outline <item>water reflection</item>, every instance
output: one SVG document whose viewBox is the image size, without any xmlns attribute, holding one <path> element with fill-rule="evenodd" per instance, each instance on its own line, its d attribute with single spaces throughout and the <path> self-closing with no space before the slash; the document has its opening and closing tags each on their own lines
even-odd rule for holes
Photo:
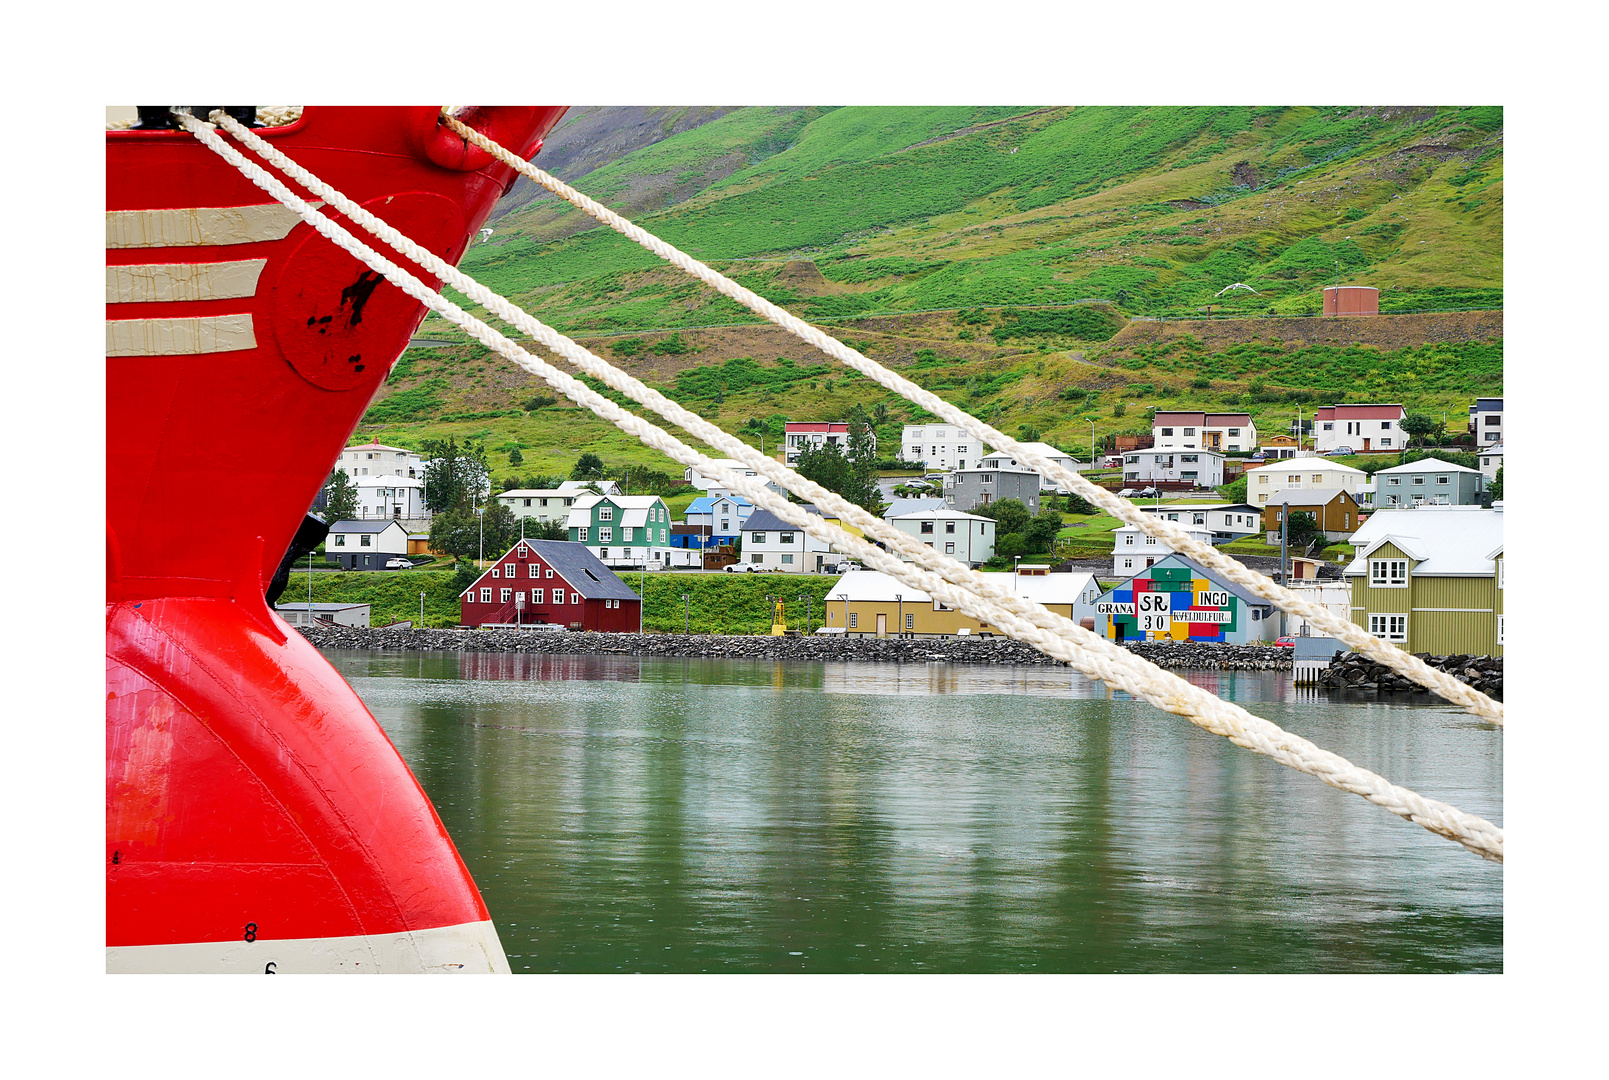
<svg viewBox="0 0 1609 1080">
<path fill-rule="evenodd" d="M 429 792 L 488 900 L 515 971 L 934 971 L 1501 970 L 1502 870 L 1377 809 L 1056 666 L 997 667 L 472 654 L 332 653 Z M 1264 672 L 1190 672 L 1194 682 L 1420 792 L 1501 822 L 1502 735 L 1449 708 L 1414 699 L 1340 704 Z"/>
</svg>

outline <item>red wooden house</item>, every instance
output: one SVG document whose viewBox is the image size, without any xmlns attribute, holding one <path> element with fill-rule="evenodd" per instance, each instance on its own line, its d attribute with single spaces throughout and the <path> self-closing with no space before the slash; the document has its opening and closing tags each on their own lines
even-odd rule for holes
<svg viewBox="0 0 1609 1080">
<path fill-rule="evenodd" d="M 640 625 L 640 598 L 580 542 L 522 539 L 490 568 L 461 596 L 461 622 L 463 626 L 556 624 L 579 630 L 636 632 Z"/>
</svg>

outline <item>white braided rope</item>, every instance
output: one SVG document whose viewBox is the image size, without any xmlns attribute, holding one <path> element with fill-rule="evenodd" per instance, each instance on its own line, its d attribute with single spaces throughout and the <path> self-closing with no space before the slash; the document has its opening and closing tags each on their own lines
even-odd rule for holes
<svg viewBox="0 0 1609 1080">
<path fill-rule="evenodd" d="M 1167 543 L 1169 547 L 1290 613 L 1300 616 L 1356 651 L 1399 672 L 1476 715 L 1502 726 L 1503 706 L 1471 686 L 1376 637 L 1311 600 L 1302 597 L 1157 516 L 1144 513 L 1128 501 L 1096 485 L 879 364 L 623 218 L 451 116 L 443 116 L 444 124 L 555 194 L 762 317 L 946 421 L 965 430 L 996 451 L 1006 451 L 1059 486 L 1074 491 L 1119 519 Z"/>
<path fill-rule="evenodd" d="M 651 447 L 705 475 L 714 476 L 796 527 L 1024 642 L 1117 689 L 1121 689 L 1234 742 L 1376 803 L 1493 861 L 1503 861 L 1503 831 L 1487 821 L 1395 785 L 1194 686 L 1029 601 L 1008 597 L 992 581 L 972 579 L 971 573 L 921 546 L 912 554 L 926 562 L 951 563 L 965 575 L 966 585 L 956 584 L 933 572 L 911 565 L 785 500 L 759 481 L 726 468 L 529 353 L 357 240 L 347 230 L 314 210 L 261 168 L 246 160 L 205 125 L 186 115 L 181 122 L 192 134 L 243 172 L 252 182 L 295 211 L 316 230 L 484 344 Z M 538 331 L 536 339 L 568 358 L 605 368 L 610 365 L 526 315 Z M 321 194 L 339 195 L 320 183 Z M 624 387 L 635 380 L 616 379 Z"/>
</svg>

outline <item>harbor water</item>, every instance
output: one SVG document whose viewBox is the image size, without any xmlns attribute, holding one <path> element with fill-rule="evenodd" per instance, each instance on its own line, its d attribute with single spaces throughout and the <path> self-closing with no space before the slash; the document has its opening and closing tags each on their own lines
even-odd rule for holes
<svg viewBox="0 0 1609 1080">
<path fill-rule="evenodd" d="M 367 703 L 429 795 L 483 892 L 514 972 L 1499 972 L 1503 963 L 1503 870 L 1404 820 L 1060 667 L 787 662 L 474 653 L 330 652 L 326 654 Z M 1339 698 L 1292 685 L 1289 673 L 1187 672 L 1184 677 L 1399 784 L 1502 824 L 1502 732 L 1427 696 Z"/>
</svg>

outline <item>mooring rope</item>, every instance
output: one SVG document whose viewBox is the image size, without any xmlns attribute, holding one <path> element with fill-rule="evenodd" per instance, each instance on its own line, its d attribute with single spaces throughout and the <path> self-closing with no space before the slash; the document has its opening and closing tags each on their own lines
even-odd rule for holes
<svg viewBox="0 0 1609 1080">
<path fill-rule="evenodd" d="M 1191 559 L 1336 638 L 1353 650 L 1389 667 L 1482 718 L 1501 726 L 1505 718 L 1502 705 L 1469 685 L 1378 638 L 1326 608 L 1291 591 L 1158 516 L 1146 514 L 1129 501 L 1098 486 L 881 365 L 634 224 L 444 112 L 442 122 L 463 137 L 573 205 L 719 292 L 830 356 L 971 435 L 997 452 L 1008 452 L 1063 489 L 1070 490 Z"/>
<path fill-rule="evenodd" d="M 930 595 L 1091 676 L 1254 751 L 1362 797 L 1496 862 L 1503 860 L 1503 831 L 1481 818 L 1396 785 L 1195 686 L 1030 601 L 999 595 L 1004 590 L 960 567 L 965 585 L 946 580 L 960 566 L 920 544 L 913 554 L 917 566 L 838 528 L 770 490 L 764 483 L 710 459 L 530 353 L 362 243 L 347 230 L 306 203 L 265 170 L 243 157 L 205 124 L 181 112 L 181 123 L 192 135 L 235 166 L 255 184 L 292 209 L 322 235 L 494 351 L 668 457 L 723 482 L 797 528 Z M 613 366 L 522 312 L 535 340 L 574 362 L 605 370 Z M 319 186 L 324 197 L 340 195 L 299 169 Z M 617 371 L 618 390 L 636 381 Z M 343 197 L 330 203 L 361 211 Z"/>
</svg>

